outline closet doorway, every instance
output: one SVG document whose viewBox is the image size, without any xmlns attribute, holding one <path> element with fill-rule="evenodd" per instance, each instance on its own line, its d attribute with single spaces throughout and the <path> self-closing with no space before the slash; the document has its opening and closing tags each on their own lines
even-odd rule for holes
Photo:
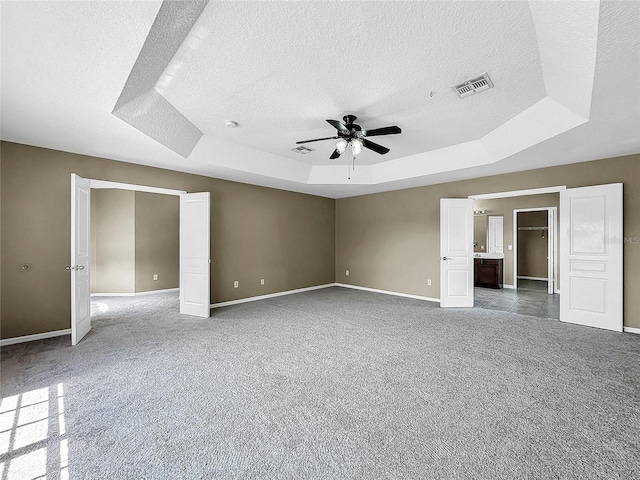
<svg viewBox="0 0 640 480">
<path fill-rule="evenodd" d="M 558 293 L 557 242 L 556 238 L 557 224 L 557 207 L 538 207 L 534 208 L 513 209 L 513 248 L 514 252 L 513 267 L 513 285 L 515 289 L 524 288 L 532 290 L 545 291 L 550 295 Z"/>
</svg>

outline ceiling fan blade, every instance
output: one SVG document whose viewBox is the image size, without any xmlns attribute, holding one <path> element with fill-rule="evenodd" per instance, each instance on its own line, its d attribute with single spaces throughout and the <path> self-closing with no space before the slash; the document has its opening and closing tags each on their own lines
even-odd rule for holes
<svg viewBox="0 0 640 480">
<path fill-rule="evenodd" d="M 333 120 L 329 119 L 325 120 L 340 132 L 345 133 L 350 133 L 350 131 L 346 126 L 346 125 L 341 122 L 337 120 Z"/>
<path fill-rule="evenodd" d="M 372 136 L 376 136 L 394 134 L 398 134 L 403 131 L 397 126 L 390 126 L 388 127 L 384 127 L 365 131 L 364 136 L 368 137 Z"/>
<path fill-rule="evenodd" d="M 339 157 L 340 157 L 341 154 L 339 153 L 337 149 L 336 148 L 330 157 L 330 159 L 335 159 Z"/>
<path fill-rule="evenodd" d="M 329 137 L 313 139 L 309 140 L 301 141 L 297 141 L 296 144 L 300 144 L 318 141 L 326 140 L 331 139 L 335 139 L 340 138 L 337 136 L 332 136 L 334 137 Z"/>
<path fill-rule="evenodd" d="M 370 141 L 365 138 L 364 140 L 363 138 L 363 146 L 376 152 L 380 154 L 385 154 L 389 152 L 390 151 L 389 149 L 385 147 Z"/>
</svg>

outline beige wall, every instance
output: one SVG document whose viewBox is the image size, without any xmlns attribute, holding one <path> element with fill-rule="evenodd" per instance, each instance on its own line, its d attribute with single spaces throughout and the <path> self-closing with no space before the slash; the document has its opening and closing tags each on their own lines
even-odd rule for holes
<svg viewBox="0 0 640 480">
<path fill-rule="evenodd" d="M 134 204 L 134 198 L 135 192 L 122 190 L 108 190 L 91 190 L 91 244 L 92 248 L 91 289 L 92 293 L 135 293 L 135 242 L 134 231 L 135 227 Z"/>
<path fill-rule="evenodd" d="M 640 218 L 640 155 L 622 157 L 508 174 L 337 200 L 336 213 L 336 281 L 362 286 L 435 298 L 439 298 L 439 198 L 462 198 L 470 195 L 562 185 L 573 187 L 624 182 L 624 234 L 627 239 L 624 246 L 624 326 L 640 328 L 640 297 L 636 293 L 640 280 Z M 504 214 L 505 245 L 513 242 L 512 214 Z M 513 258 L 509 261 L 505 251 L 505 283 L 512 282 Z M 432 286 L 427 285 L 427 279 L 432 279 Z M 349 268 L 350 276 L 344 274 Z"/>
<path fill-rule="evenodd" d="M 548 227 L 548 216 L 547 211 L 533 211 L 531 212 L 519 212 L 517 220 L 517 247 L 518 277 L 523 276 L 545 278 L 548 276 L 548 230 L 521 230 L 521 228 L 532 227 Z"/>
<path fill-rule="evenodd" d="M 1 242 L 2 322 L 2 339 L 70 328 L 70 278 L 64 268 L 70 258 L 70 173 L 89 178 L 183 190 L 191 192 L 206 191 L 211 192 L 211 301 L 218 302 L 330 283 L 334 282 L 335 240 L 335 201 L 331 199 L 238 183 L 47 149 L 4 142 L 0 144 L 2 238 Z M 18 267 L 25 262 L 34 266 L 23 274 Z M 238 289 L 233 288 L 233 280 L 241 282 Z M 265 286 L 260 286 L 260 278 L 265 278 Z"/>
<path fill-rule="evenodd" d="M 91 288 L 92 293 L 132 293 L 175 288 L 179 287 L 179 200 L 178 196 L 137 192 L 118 189 L 93 189 L 91 195 Z M 153 280 L 153 275 L 158 275 L 158 280 Z"/>
<path fill-rule="evenodd" d="M 640 298 L 634 293 L 640 281 L 640 179 L 640 155 L 636 155 L 343 199 L 334 200 L 40 148 L 2 142 L 0 160 L 2 236 L 0 241 L 2 258 L 1 271 L 2 338 L 69 328 L 70 308 L 69 274 L 63 268 L 69 262 L 70 202 L 70 176 L 71 172 L 90 178 L 184 190 L 211 192 L 212 206 L 211 221 L 212 303 L 329 283 L 334 281 L 435 298 L 439 297 L 439 199 L 558 185 L 572 187 L 620 182 L 624 183 L 624 236 L 625 326 L 640 328 Z M 505 214 L 505 245 L 513 242 L 512 214 Z M 505 251 L 505 277 L 512 274 L 513 258 L 509 267 Z M 26 272 L 18 268 L 25 263 L 32 266 Z M 233 289 L 233 280 L 240 281 L 240 288 Z M 265 287 L 258 284 L 265 277 Z"/>
<path fill-rule="evenodd" d="M 142 292 L 174 288 L 179 288 L 179 214 L 180 204 L 179 197 L 175 196 L 140 192 L 135 192 L 135 292 Z M 154 274 L 158 275 L 158 280 L 153 280 Z"/>
<path fill-rule="evenodd" d="M 474 215 L 474 240 L 478 244 L 474 246 L 474 252 L 485 252 L 488 250 L 487 241 L 488 219 L 488 215 L 481 214 L 477 215 Z"/>
</svg>

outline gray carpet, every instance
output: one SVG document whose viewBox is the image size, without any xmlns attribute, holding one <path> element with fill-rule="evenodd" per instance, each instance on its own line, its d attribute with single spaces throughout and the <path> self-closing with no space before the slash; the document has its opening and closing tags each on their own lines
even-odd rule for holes
<svg viewBox="0 0 640 480">
<path fill-rule="evenodd" d="M 2 409 L 0 415 L 2 479 L 34 478 L 107 479 L 253 479 L 598 478 L 640 478 L 640 337 L 563 324 L 558 321 L 480 309 L 441 309 L 427 302 L 339 288 L 332 288 L 213 310 L 211 320 L 178 315 L 176 294 L 98 299 L 93 331 L 77 346 L 71 348 L 68 336 L 2 348 Z"/>
</svg>

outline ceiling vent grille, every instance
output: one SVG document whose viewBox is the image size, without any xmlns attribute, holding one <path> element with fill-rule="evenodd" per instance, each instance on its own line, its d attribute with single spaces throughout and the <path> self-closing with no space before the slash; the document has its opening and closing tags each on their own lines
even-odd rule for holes
<svg viewBox="0 0 640 480">
<path fill-rule="evenodd" d="M 307 154 L 315 150 L 308 147 L 302 146 L 298 146 L 300 147 L 293 148 L 292 151 L 293 151 L 300 154 Z"/>
<path fill-rule="evenodd" d="M 457 94 L 460 98 L 464 98 L 480 92 L 491 88 L 494 86 L 491 80 L 486 72 L 479 76 L 457 85 L 451 87 Z"/>
</svg>

